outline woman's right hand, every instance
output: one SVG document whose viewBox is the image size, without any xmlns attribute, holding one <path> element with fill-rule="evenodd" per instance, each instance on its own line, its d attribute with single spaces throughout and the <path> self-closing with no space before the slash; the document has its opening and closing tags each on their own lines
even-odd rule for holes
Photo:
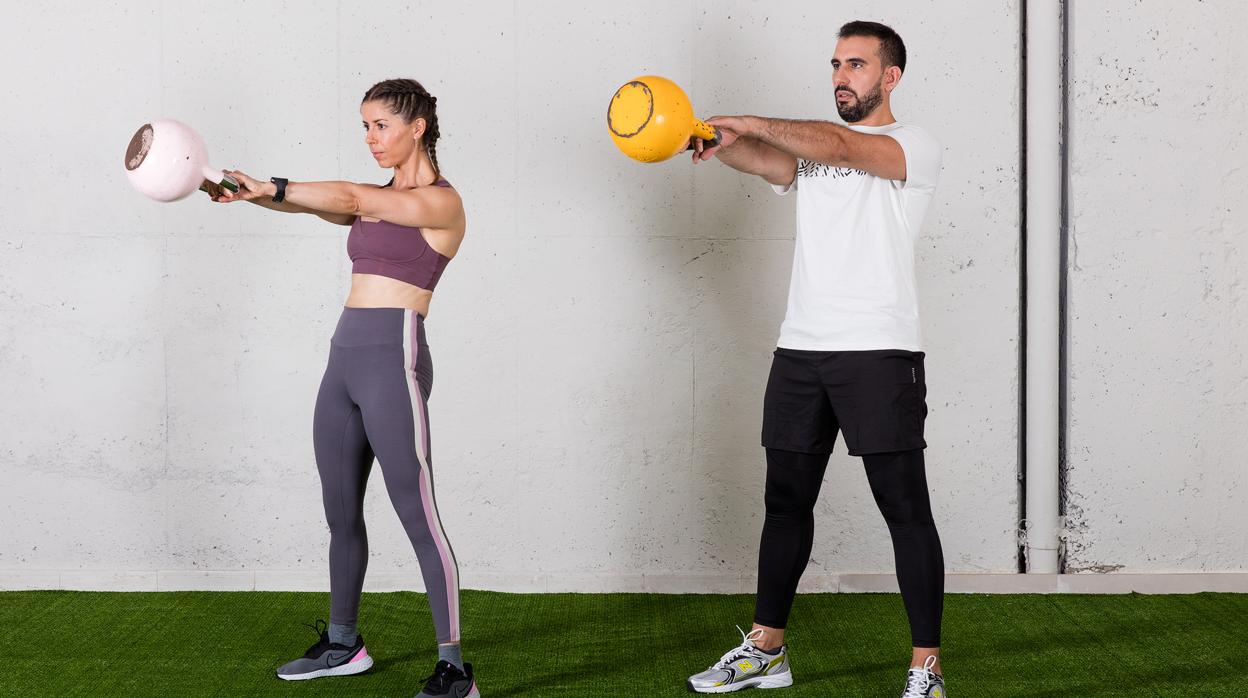
<svg viewBox="0 0 1248 698">
<path fill-rule="evenodd" d="M 221 202 L 222 198 L 223 190 L 220 185 L 209 180 L 205 179 L 198 189 L 205 192 L 213 202 Z"/>
</svg>

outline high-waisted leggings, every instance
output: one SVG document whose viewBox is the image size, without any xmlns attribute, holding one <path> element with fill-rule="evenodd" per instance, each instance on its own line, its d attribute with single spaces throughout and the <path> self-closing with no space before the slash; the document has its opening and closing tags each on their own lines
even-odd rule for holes
<svg viewBox="0 0 1248 698">
<path fill-rule="evenodd" d="M 913 647 L 939 647 L 944 583 L 943 554 L 931 511 L 922 449 L 862 456 L 873 496 L 888 526 L 892 540 L 899 588 L 910 623 Z M 768 627 L 785 628 L 800 578 L 811 556 L 814 530 L 813 512 L 830 454 L 810 454 L 768 448 L 767 452 L 766 515 L 761 539 L 755 622 Z"/>
<path fill-rule="evenodd" d="M 434 495 L 427 404 L 432 384 L 432 367 L 421 314 L 402 308 L 345 308 L 331 341 L 328 364 L 318 394 L 314 417 L 314 447 L 330 534 L 331 623 L 356 624 L 369 552 L 363 510 L 366 483 L 375 457 L 380 464 L 388 494 L 417 556 L 431 608 L 438 643 L 459 642 L 459 589 L 457 563 L 440 521 Z"/>
</svg>

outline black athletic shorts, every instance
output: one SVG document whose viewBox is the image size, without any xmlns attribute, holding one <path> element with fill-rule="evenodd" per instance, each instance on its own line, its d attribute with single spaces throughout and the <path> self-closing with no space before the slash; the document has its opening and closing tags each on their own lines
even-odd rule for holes
<svg viewBox="0 0 1248 698">
<path fill-rule="evenodd" d="M 850 455 L 859 455 L 925 448 L 924 423 L 927 412 L 923 353 L 899 350 L 849 351 L 809 351 L 778 348 L 775 352 L 765 395 L 762 440 L 763 447 L 810 453 L 832 453 L 838 429 L 842 432 Z"/>
</svg>

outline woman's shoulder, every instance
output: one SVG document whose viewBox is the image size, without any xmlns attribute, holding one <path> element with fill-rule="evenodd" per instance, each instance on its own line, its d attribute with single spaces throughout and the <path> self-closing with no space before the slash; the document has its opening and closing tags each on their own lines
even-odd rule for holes
<svg viewBox="0 0 1248 698">
<path fill-rule="evenodd" d="M 439 176 L 436 180 L 429 185 L 420 185 L 402 190 L 405 191 L 415 191 L 429 187 L 433 187 L 446 188 L 454 190 L 453 185 L 443 177 Z M 392 188 L 394 182 L 393 178 L 384 185 L 380 185 L 367 183 L 361 185 L 375 188 Z"/>
</svg>

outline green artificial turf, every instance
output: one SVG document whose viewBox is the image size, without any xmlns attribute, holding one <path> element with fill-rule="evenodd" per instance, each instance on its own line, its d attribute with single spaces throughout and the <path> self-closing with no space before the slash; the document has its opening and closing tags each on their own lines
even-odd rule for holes
<svg viewBox="0 0 1248 698">
<path fill-rule="evenodd" d="M 4 651 L 0 696 L 412 696 L 437 659 L 425 596 L 414 593 L 365 594 L 360 621 L 375 667 L 365 675 L 287 683 L 273 677 L 273 668 L 300 654 L 317 638 L 299 623 L 325 617 L 327 594 L 243 592 L 98 593 L 92 592 L 0 592 L 0 645 Z M 1248 694 L 1248 594 L 1161 595 L 949 595 L 945 602 L 943 663 L 951 696 L 1238 696 Z M 684 677 L 709 665 L 740 640 L 733 624 L 747 624 L 752 612 L 752 597 L 715 595 L 559 594 L 525 595 L 467 591 L 462 600 L 465 658 L 476 666 L 482 696 L 685 696 Z M 899 596 L 892 595 L 799 595 L 788 633 L 796 685 L 766 696 L 898 696 L 909 657 L 909 636 Z"/>
</svg>

